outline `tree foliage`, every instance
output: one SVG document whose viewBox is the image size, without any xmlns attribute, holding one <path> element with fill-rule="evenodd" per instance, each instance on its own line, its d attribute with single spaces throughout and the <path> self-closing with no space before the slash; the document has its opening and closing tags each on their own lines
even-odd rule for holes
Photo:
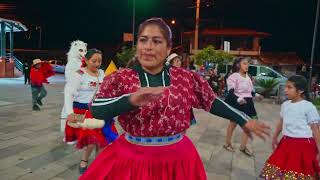
<svg viewBox="0 0 320 180">
<path fill-rule="evenodd" d="M 211 45 L 197 52 L 193 57 L 194 60 L 197 65 L 203 65 L 205 61 L 209 62 L 210 63 L 218 64 L 220 65 L 227 64 L 233 61 L 234 56 L 224 51 L 220 50 L 215 50 L 215 48 Z"/>
</svg>

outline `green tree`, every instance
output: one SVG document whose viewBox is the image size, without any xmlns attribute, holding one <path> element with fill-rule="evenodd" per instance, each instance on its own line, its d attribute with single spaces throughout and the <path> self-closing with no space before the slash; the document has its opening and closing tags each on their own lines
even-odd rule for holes
<svg viewBox="0 0 320 180">
<path fill-rule="evenodd" d="M 197 52 L 193 57 L 194 60 L 197 65 L 203 65 L 205 61 L 208 61 L 210 63 L 218 64 L 220 65 L 227 64 L 233 61 L 234 56 L 224 51 L 219 50 L 215 50 L 215 48 L 211 45 Z"/>
<path fill-rule="evenodd" d="M 124 46 L 124 48 L 123 46 L 121 52 L 119 52 L 116 54 L 117 64 L 122 67 L 125 67 L 129 61 L 129 60 L 133 58 L 135 54 L 135 47 L 131 48 L 133 47 L 128 47 Z"/>
</svg>

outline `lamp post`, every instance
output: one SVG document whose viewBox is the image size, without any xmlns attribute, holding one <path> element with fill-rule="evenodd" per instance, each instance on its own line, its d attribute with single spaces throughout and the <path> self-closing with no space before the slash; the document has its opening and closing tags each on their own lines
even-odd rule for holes
<svg viewBox="0 0 320 180">
<path fill-rule="evenodd" d="M 309 80 L 308 91 L 311 92 L 310 89 L 311 91 L 312 75 L 312 69 L 314 58 L 314 53 L 316 41 L 317 30 L 318 26 L 319 13 L 320 5 L 320 0 L 318 0 L 317 4 L 317 8 L 316 13 L 314 29 L 313 38 L 311 53 L 309 72 Z"/>
<path fill-rule="evenodd" d="M 195 19 L 196 23 L 195 28 L 194 45 L 194 50 L 197 51 L 198 49 L 198 44 L 199 28 L 199 23 L 200 7 L 200 0 L 197 0 L 196 5 L 196 21 Z"/>
<path fill-rule="evenodd" d="M 135 42 L 134 36 L 135 32 L 135 0 L 133 0 L 133 7 L 132 22 L 132 37 L 133 35 L 132 44 L 132 48 L 134 48 Z"/>
<path fill-rule="evenodd" d="M 42 30 L 41 26 L 36 26 L 36 30 L 39 30 L 39 46 L 38 44 L 39 48 L 40 49 L 41 49 L 42 41 Z"/>
</svg>

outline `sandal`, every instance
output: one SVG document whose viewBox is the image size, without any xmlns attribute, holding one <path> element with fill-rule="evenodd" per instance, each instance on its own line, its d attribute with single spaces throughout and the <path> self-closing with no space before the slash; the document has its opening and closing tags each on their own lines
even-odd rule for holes
<svg viewBox="0 0 320 180">
<path fill-rule="evenodd" d="M 229 145 L 223 145 L 223 149 L 224 148 L 228 151 L 232 152 L 236 152 L 235 151 L 231 144 L 227 144 Z"/>
<path fill-rule="evenodd" d="M 81 167 L 79 163 L 79 172 L 81 175 L 84 174 L 85 170 L 86 171 L 88 167 L 88 161 L 82 160 L 81 159 L 80 163 L 83 162 L 85 162 L 87 165 L 85 167 Z"/>
<path fill-rule="evenodd" d="M 253 155 L 253 154 L 246 146 L 244 149 L 240 149 L 240 151 L 249 157 L 252 157 Z"/>
</svg>

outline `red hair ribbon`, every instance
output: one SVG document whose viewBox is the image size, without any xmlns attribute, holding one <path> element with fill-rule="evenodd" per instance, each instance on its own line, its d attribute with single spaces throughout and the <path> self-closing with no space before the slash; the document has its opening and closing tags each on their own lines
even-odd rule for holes
<svg viewBox="0 0 320 180">
<path fill-rule="evenodd" d="M 84 57 L 83 56 L 81 60 L 82 64 L 81 67 L 86 67 L 87 63 L 86 65 L 86 58 Z"/>
</svg>

